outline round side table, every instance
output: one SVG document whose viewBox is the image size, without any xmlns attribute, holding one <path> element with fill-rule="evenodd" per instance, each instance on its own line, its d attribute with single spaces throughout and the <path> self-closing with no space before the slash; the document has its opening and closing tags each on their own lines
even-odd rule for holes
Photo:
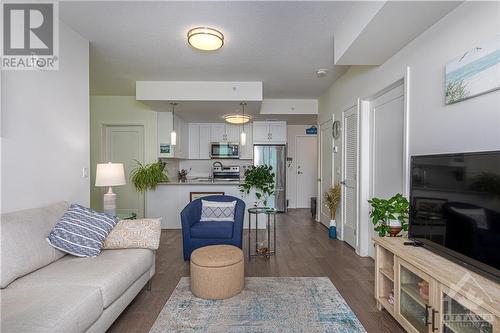
<svg viewBox="0 0 500 333">
<path fill-rule="evenodd" d="M 248 213 L 249 217 L 248 218 L 249 223 L 248 228 L 248 254 L 249 258 L 257 256 L 269 257 L 276 254 L 276 215 L 278 212 L 276 209 L 264 207 L 258 207 L 254 208 L 249 208 Z M 265 219 L 266 223 L 267 237 L 268 238 L 263 240 L 267 242 L 267 246 L 263 246 L 259 247 L 259 237 L 258 235 L 259 231 L 258 227 L 259 221 L 259 215 L 266 215 Z M 255 218 L 255 249 L 253 253 L 252 251 L 251 240 L 252 236 L 252 214 Z M 273 235 L 271 238 L 271 232 Z M 271 239 L 273 240 L 271 243 Z"/>
</svg>

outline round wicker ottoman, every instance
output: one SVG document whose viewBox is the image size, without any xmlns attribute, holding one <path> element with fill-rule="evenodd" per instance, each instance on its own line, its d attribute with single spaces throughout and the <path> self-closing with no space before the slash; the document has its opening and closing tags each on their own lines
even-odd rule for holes
<svg viewBox="0 0 500 333">
<path fill-rule="evenodd" d="M 195 250 L 191 255 L 191 261 L 190 265 L 191 273 L 191 290 L 194 295 L 201 298 L 214 300 L 219 299 L 226 299 L 234 296 L 240 293 L 244 286 L 244 258 L 242 250 L 237 247 L 229 245 L 214 245 L 200 248 Z"/>
</svg>

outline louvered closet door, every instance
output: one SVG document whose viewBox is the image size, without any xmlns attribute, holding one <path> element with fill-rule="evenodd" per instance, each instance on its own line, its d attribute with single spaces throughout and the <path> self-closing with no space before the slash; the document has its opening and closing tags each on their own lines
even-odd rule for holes
<svg viewBox="0 0 500 333">
<path fill-rule="evenodd" d="M 358 126 L 357 105 L 343 112 L 343 142 L 344 146 L 343 153 L 343 217 L 343 239 L 350 245 L 355 248 L 357 247 L 357 213 L 358 209 L 357 194 L 357 181 L 358 159 Z"/>
</svg>

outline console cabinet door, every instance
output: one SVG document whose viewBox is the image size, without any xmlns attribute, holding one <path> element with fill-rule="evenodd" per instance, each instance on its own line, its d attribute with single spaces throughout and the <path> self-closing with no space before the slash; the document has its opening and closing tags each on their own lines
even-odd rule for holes
<svg viewBox="0 0 500 333">
<path fill-rule="evenodd" d="M 399 258 L 396 260 L 395 307 L 395 317 L 408 332 L 415 333 L 434 333 L 438 332 L 439 326 L 439 304 L 437 300 L 437 282 L 429 276 Z"/>
<path fill-rule="evenodd" d="M 478 304 L 472 302 L 457 292 L 440 284 L 440 309 L 439 322 L 438 324 L 440 333 L 491 333 L 498 332 L 497 321 L 494 315 L 485 310 Z M 483 295 L 475 295 L 476 300 L 479 304 L 482 298 L 486 297 L 490 297 L 486 290 Z M 464 275 L 464 282 L 467 283 L 468 277 Z M 475 283 L 472 276 L 470 283 Z"/>
</svg>

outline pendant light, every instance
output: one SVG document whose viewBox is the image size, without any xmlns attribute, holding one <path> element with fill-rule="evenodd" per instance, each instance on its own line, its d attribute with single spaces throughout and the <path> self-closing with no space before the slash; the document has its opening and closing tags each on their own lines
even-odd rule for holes
<svg viewBox="0 0 500 333">
<path fill-rule="evenodd" d="M 245 129 L 245 125 L 244 121 L 242 126 L 243 126 L 242 130 L 240 134 L 240 144 L 241 146 L 245 146 L 246 144 L 246 136 Z M 244 102 L 241 102 L 240 104 L 242 107 L 242 115 L 244 119 L 245 117 L 245 106 L 248 104 Z"/>
<path fill-rule="evenodd" d="M 175 130 L 175 106 L 178 104 L 174 102 L 169 103 L 172 107 L 172 125 L 171 138 L 170 142 L 171 146 L 175 146 L 176 144 L 176 140 L 177 138 Z"/>
</svg>

